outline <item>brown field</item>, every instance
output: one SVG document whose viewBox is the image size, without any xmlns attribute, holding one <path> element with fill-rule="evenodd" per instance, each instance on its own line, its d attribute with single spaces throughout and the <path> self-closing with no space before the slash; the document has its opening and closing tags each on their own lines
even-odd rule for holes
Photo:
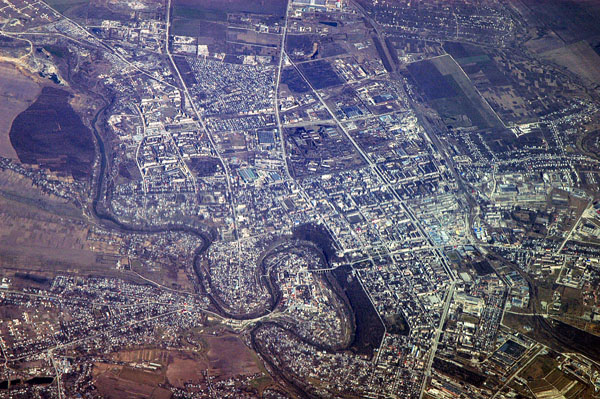
<svg viewBox="0 0 600 399">
<path fill-rule="evenodd" d="M 41 87 L 35 80 L 19 70 L 14 64 L 6 63 L 0 63 L 0 103 L 3 105 L 0 108 L 0 155 L 8 158 L 17 159 L 17 155 L 10 142 L 9 135 L 10 130 L 13 120 L 33 103 L 41 91 Z"/>
<path fill-rule="evenodd" d="M 593 389 L 574 377 L 558 369 L 558 363 L 555 359 L 548 355 L 542 355 L 538 357 L 518 375 L 527 381 L 527 386 L 532 392 L 540 397 L 565 397 L 569 399 L 576 399 L 589 398 L 593 396 Z"/>
<path fill-rule="evenodd" d="M 209 349 L 206 355 L 210 364 L 210 368 L 209 372 L 213 375 L 218 375 L 226 378 L 235 375 L 248 375 L 258 373 L 261 371 L 258 365 L 258 359 L 244 344 L 240 339 L 234 336 L 214 337 L 205 337 L 208 344 Z"/>
<path fill-rule="evenodd" d="M 583 78 L 589 82 L 596 84 L 600 84 L 600 57 L 585 40 L 553 50 L 548 51 L 542 54 L 543 57 L 561 66 L 566 68 L 573 73 Z"/>
<path fill-rule="evenodd" d="M 201 334 L 199 340 L 201 344 L 198 352 L 194 351 L 181 351 L 150 348 L 127 350 L 114 353 L 109 357 L 112 361 L 143 364 L 156 363 L 162 366 L 156 370 L 152 371 L 127 366 L 99 363 L 95 365 L 93 374 L 95 382 L 104 395 L 108 397 L 117 397 L 118 393 L 126 392 L 134 397 L 141 397 L 145 395 L 151 395 L 151 388 L 166 382 L 178 388 L 184 388 L 188 384 L 204 385 L 206 374 L 221 379 L 225 379 L 238 375 L 259 375 L 252 383 L 252 387 L 262 390 L 273 382 L 262 367 L 257 356 L 236 336 L 217 336 Z M 113 385 L 115 389 L 102 391 L 98 385 L 107 383 Z"/>
<path fill-rule="evenodd" d="M 192 283 L 189 279 L 185 270 L 183 269 L 178 269 L 177 273 L 176 282 L 181 288 L 183 290 L 187 290 L 191 292 L 193 292 L 194 287 Z"/>
<path fill-rule="evenodd" d="M 164 382 L 164 376 L 159 373 L 151 373 L 125 366 L 119 366 L 102 363 L 95 363 L 92 374 L 94 383 L 102 397 L 111 399 L 130 398 L 138 399 L 136 398 L 167 399 L 171 397 L 171 392 L 166 389 L 158 387 L 158 383 Z"/>
<path fill-rule="evenodd" d="M 174 356 L 166 371 L 166 377 L 169 383 L 175 387 L 184 388 L 185 383 L 193 383 L 198 384 L 205 380 L 201 372 L 208 367 L 208 362 L 198 359 L 194 359 L 181 354 Z"/>
<path fill-rule="evenodd" d="M 564 390 L 567 387 L 573 382 L 573 379 L 568 377 L 558 369 L 554 369 L 545 379 L 557 389 L 560 391 Z"/>
<path fill-rule="evenodd" d="M 551 357 L 547 355 L 540 355 L 520 373 L 520 376 L 530 381 L 539 380 L 543 379 L 547 376 L 555 369 L 558 364 L 556 360 Z"/>
<path fill-rule="evenodd" d="M 254 44 L 265 45 L 278 46 L 280 42 L 280 38 L 278 35 L 265 33 L 260 33 L 253 31 L 244 29 L 236 28 L 229 28 L 227 32 L 228 40 L 249 43 Z"/>
<path fill-rule="evenodd" d="M 151 362 L 163 365 L 167 364 L 169 360 L 169 351 L 165 350 L 157 349 L 139 349 L 137 350 L 131 350 L 114 353 L 111 357 L 113 360 L 125 362 Z"/>
<path fill-rule="evenodd" d="M 77 208 L 56 197 L 44 194 L 36 187 L 32 186 L 31 181 L 12 171 L 0 171 L 0 269 L 10 277 L 17 273 L 26 274 L 31 273 L 36 276 L 51 278 L 57 273 L 72 273 L 127 277 L 137 282 L 143 282 L 137 276 L 125 275 L 116 269 L 116 258 L 113 254 L 118 253 L 120 237 L 114 236 L 113 244 L 103 243 L 91 239 L 88 222 Z M 26 279 L 22 281 L 15 277 L 14 285 L 31 285 L 32 281 Z"/>
<path fill-rule="evenodd" d="M 142 263 L 138 260 L 132 260 L 131 266 L 131 270 L 148 279 L 157 282 L 174 289 L 192 292 L 193 290 L 193 286 L 181 264 L 169 261 L 161 262 L 160 261 Z"/>
<path fill-rule="evenodd" d="M 165 378 L 162 372 L 147 371 L 135 368 L 129 367 L 123 367 L 118 375 L 120 379 L 124 379 L 141 384 L 148 385 L 152 386 L 160 384 L 165 382 Z"/>
<path fill-rule="evenodd" d="M 138 350 L 124 351 L 113 354 L 112 359 L 118 361 L 133 363 L 153 363 L 160 364 L 162 373 L 170 384 L 183 389 L 185 383 L 201 383 L 204 379 L 201 372 L 209 367 L 208 362 L 196 354 L 191 352 L 175 351 L 148 348 Z"/>
</svg>

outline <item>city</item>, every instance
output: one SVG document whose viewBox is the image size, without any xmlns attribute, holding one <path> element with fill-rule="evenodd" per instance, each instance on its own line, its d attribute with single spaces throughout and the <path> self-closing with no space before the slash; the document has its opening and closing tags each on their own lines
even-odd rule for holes
<svg viewBox="0 0 600 399">
<path fill-rule="evenodd" d="M 0 4 L 0 120 L 0 398 L 548 398 L 600 398 L 600 2 L 511 0 L 260 0 L 3 0 Z"/>
</svg>

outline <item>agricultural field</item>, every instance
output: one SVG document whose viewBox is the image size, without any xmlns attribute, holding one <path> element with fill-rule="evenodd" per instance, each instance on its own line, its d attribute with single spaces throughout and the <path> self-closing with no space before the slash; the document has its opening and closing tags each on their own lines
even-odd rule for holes
<svg viewBox="0 0 600 399">
<path fill-rule="evenodd" d="M 526 90 L 522 82 L 523 76 L 528 74 L 528 68 L 534 68 L 525 61 L 519 65 L 511 65 L 509 57 L 493 50 L 463 43 L 446 42 L 443 47 L 456 61 L 477 89 L 504 123 L 527 123 L 535 120 L 535 112 L 531 109 L 531 105 L 526 94 Z M 548 84 L 554 86 L 552 82 L 543 80 L 547 77 L 541 75 L 538 85 Z M 539 47 L 546 45 L 538 43 Z M 550 46 L 549 48 L 556 48 L 556 46 Z"/>
<path fill-rule="evenodd" d="M 600 57 L 588 43 L 587 41 L 580 41 L 573 44 L 553 50 L 542 53 L 542 57 L 563 67 L 584 79 L 591 85 L 596 85 L 600 84 Z"/>
<path fill-rule="evenodd" d="M 343 79 L 334 71 L 330 63 L 324 60 L 317 60 L 319 61 L 305 62 L 300 64 L 299 67 L 306 78 L 311 84 L 317 90 L 340 85 L 344 83 Z"/>
<path fill-rule="evenodd" d="M 172 33 L 176 35 L 195 37 L 199 38 L 199 42 L 205 44 L 210 44 L 224 40 L 226 36 L 227 25 L 221 21 L 215 22 L 193 17 L 196 14 L 189 14 L 185 9 L 179 8 L 175 8 L 173 20 Z"/>
<path fill-rule="evenodd" d="M 211 336 L 206 336 L 204 339 L 207 345 L 206 357 L 209 364 L 209 374 L 223 378 L 227 378 L 236 375 L 251 375 L 262 372 L 260 362 L 255 354 L 251 352 L 237 336 L 223 336 L 219 337 Z"/>
<path fill-rule="evenodd" d="M 50 0 L 46 2 L 61 14 L 80 22 L 93 24 L 105 19 L 117 21 L 130 21 L 135 13 L 142 18 L 153 15 L 164 13 L 164 1 L 158 0 L 139 0 L 128 2 L 119 2 L 112 0 Z"/>
<path fill-rule="evenodd" d="M 279 36 L 274 34 L 264 33 L 259 33 L 254 31 L 232 27 L 230 27 L 227 32 L 228 40 L 251 44 L 257 44 L 265 46 L 277 47 L 281 40 Z"/>
<path fill-rule="evenodd" d="M 408 65 L 408 69 L 418 85 L 424 92 L 431 105 L 440 115 L 446 124 L 455 127 L 477 126 L 479 129 L 500 127 L 504 124 L 477 91 L 468 77 L 451 56 L 443 56 L 429 60 L 416 62 Z"/>
<path fill-rule="evenodd" d="M 65 13 L 74 8 L 79 7 L 86 6 L 89 4 L 90 0 L 48 0 L 47 2 L 50 6 L 56 10 L 61 13 Z"/>
<path fill-rule="evenodd" d="M 105 263 L 99 254 L 109 254 L 117 248 L 101 247 L 96 248 L 92 242 L 87 241 L 88 229 L 83 220 L 71 219 L 65 219 L 62 214 L 54 214 L 53 211 L 69 211 L 69 206 L 57 204 L 47 211 L 22 203 L 28 200 L 9 194 L 0 197 L 0 255 L 3 260 L 3 269 L 14 272 L 31 272 L 51 275 L 58 272 L 95 273 L 101 274 L 108 269 L 114 269 L 116 261 Z"/>
<path fill-rule="evenodd" d="M 185 388 L 194 390 L 190 386 L 206 387 L 208 380 L 224 380 L 234 377 L 247 376 L 252 378 L 253 388 L 263 389 L 271 383 L 271 379 L 266 372 L 256 354 L 250 351 L 237 336 L 215 336 L 198 332 L 193 334 L 193 341 L 200 343 L 196 351 L 182 350 L 171 350 L 156 348 L 144 348 L 119 351 L 108 357 L 117 364 L 105 363 L 95 363 L 93 374 L 98 387 L 105 390 L 104 395 L 115 397 L 122 392 L 130 392 L 136 397 L 147 395 L 158 398 L 169 397 L 158 385 L 167 383 L 181 389 Z M 111 387 L 101 388 L 103 384 Z"/>
<path fill-rule="evenodd" d="M 515 5 L 526 18 L 528 23 L 534 26 L 538 26 L 544 30 L 551 29 L 562 42 L 568 44 L 583 40 L 591 39 L 600 35 L 600 3 L 593 1 L 581 1 L 547 0 L 543 1 L 533 0 L 526 0 L 519 2 L 515 2 Z"/>
<path fill-rule="evenodd" d="M 117 270 L 117 262 L 122 259 L 118 248 L 123 243 L 122 238 L 112 235 L 111 243 L 97 240 L 81 210 L 61 198 L 41 193 L 37 187 L 31 185 L 30 180 L 10 170 L 0 170 L 0 253 L 4 275 L 13 279 L 13 287 L 22 286 L 43 285 L 57 273 L 77 274 L 83 276 L 125 276 L 123 271 Z M 187 278 L 176 273 L 174 280 L 179 280 L 188 284 Z M 128 274 L 128 278 L 138 282 L 143 282 L 137 275 Z"/>
<path fill-rule="evenodd" d="M 0 101 L 3 105 L 0 108 L 0 156 L 17 159 L 17 154 L 12 146 L 10 142 L 9 133 L 14 120 L 20 113 L 24 111 L 35 101 L 41 90 L 41 88 L 36 79 L 22 71 L 13 64 L 5 63 L 0 63 Z"/>
<path fill-rule="evenodd" d="M 169 390 L 159 387 L 159 385 L 165 382 L 164 372 L 157 372 L 147 371 L 127 366 L 118 365 L 114 365 L 107 363 L 95 363 L 93 370 L 92 375 L 99 392 L 104 398 L 124 398 L 122 397 L 135 398 L 168 399 L 172 396 Z"/>
<path fill-rule="evenodd" d="M 520 372 L 519 376 L 525 381 L 530 392 L 534 394 L 536 398 L 559 399 L 583 399 L 595 397 L 593 389 L 571 373 L 562 370 L 561 366 L 565 359 L 555 353 L 550 354 L 540 354 L 528 365 Z"/>
<path fill-rule="evenodd" d="M 210 20 L 226 20 L 227 13 L 245 13 L 262 14 L 267 13 L 272 16 L 282 18 L 285 12 L 285 2 L 277 0 L 175 0 L 174 8 L 180 12 L 185 11 L 191 14 L 194 18 Z"/>
<path fill-rule="evenodd" d="M 72 177 L 78 180 L 88 180 L 91 176 L 95 153 L 95 149 L 91 131 L 83 123 L 80 116 L 73 109 L 70 103 L 71 96 L 69 92 L 51 87 L 45 87 L 35 102 L 14 119 L 10 132 L 10 140 L 21 162 L 49 169 L 63 176 Z"/>
</svg>

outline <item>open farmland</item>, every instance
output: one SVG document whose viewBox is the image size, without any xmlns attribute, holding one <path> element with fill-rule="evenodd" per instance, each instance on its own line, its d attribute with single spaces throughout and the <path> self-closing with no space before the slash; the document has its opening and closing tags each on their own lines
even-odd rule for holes
<svg viewBox="0 0 600 399">
<path fill-rule="evenodd" d="M 248 375 L 260 372 L 258 359 L 243 343 L 238 337 L 234 336 L 212 337 L 205 337 L 208 347 L 206 354 L 210 367 L 209 374 L 225 378 L 239 374 Z"/>
<path fill-rule="evenodd" d="M 24 74 L 12 64 L 0 63 L 0 101 L 2 105 L 0 108 L 0 156 L 17 159 L 17 154 L 10 143 L 9 134 L 14 119 L 32 103 L 40 93 L 41 89 L 34 79 Z"/>
<path fill-rule="evenodd" d="M 543 53 L 543 57 L 563 67 L 596 85 L 600 84 L 600 57 L 586 41 L 580 41 L 573 44 Z"/>
<path fill-rule="evenodd" d="M 163 383 L 165 379 L 163 374 L 159 372 L 146 371 L 127 366 L 113 365 L 105 363 L 96 363 L 94 367 L 92 374 L 101 395 L 106 398 L 137 398 L 166 399 L 171 398 L 171 392 L 157 385 Z"/>
<path fill-rule="evenodd" d="M 176 0 L 174 6 L 176 13 L 188 12 L 192 18 L 211 20 L 226 20 L 226 13 L 251 13 L 260 14 L 267 13 L 276 17 L 283 17 L 286 5 L 285 1 L 279 0 Z"/>
<path fill-rule="evenodd" d="M 11 127 L 10 136 L 11 143 L 15 149 L 21 162 L 36 165 L 81 180 L 89 178 L 91 174 L 95 151 L 91 132 L 83 123 L 80 117 L 73 109 L 69 103 L 70 95 L 67 91 L 49 87 L 45 87 L 39 97 L 31 106 L 16 117 Z"/>
<path fill-rule="evenodd" d="M 416 62 L 408 65 L 408 69 L 411 74 L 428 99 L 432 107 L 438 112 L 447 124 L 456 127 L 462 126 L 466 127 L 472 125 L 482 128 L 498 127 L 502 126 L 502 122 L 487 103 L 476 90 L 467 76 L 451 56 L 443 56 L 429 60 Z"/>
<path fill-rule="evenodd" d="M 340 85 L 345 82 L 333 69 L 330 63 L 324 60 L 317 60 L 319 61 L 305 62 L 299 65 L 300 70 L 315 89 L 322 89 Z"/>
</svg>

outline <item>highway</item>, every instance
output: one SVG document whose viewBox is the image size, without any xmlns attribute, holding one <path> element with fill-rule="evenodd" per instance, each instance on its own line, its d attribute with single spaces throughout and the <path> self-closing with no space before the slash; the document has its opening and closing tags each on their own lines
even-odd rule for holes
<svg viewBox="0 0 600 399">
<path fill-rule="evenodd" d="M 523 358 L 526 356 L 531 356 L 527 362 L 525 363 L 508 378 L 501 388 L 497 390 L 491 399 L 495 399 L 510 383 L 514 378 L 516 376 L 536 359 L 538 355 L 544 347 L 539 344 L 535 344 L 531 349 L 527 351 L 527 355 L 524 355 Z"/>
<path fill-rule="evenodd" d="M 447 293 L 446 300 L 438 328 L 436 331 L 436 336 L 431 351 L 431 355 L 425 375 L 429 375 L 437 347 L 442 328 L 446 318 L 451 300 L 453 295 L 456 276 L 441 253 L 439 249 L 432 241 L 428 234 L 426 233 L 421 224 L 412 211 L 406 204 L 387 177 L 363 150 L 360 146 L 349 133 L 330 107 L 294 62 L 290 58 L 290 62 L 306 83 L 314 94 L 331 116 L 331 118 L 341 130 L 356 150 L 383 183 L 390 191 L 399 203 L 404 211 L 427 241 L 452 282 L 449 290 Z M 423 389 L 420 390 L 422 395 Z"/>
<path fill-rule="evenodd" d="M 556 251 L 555 254 L 559 254 L 562 250 L 567 242 L 571 238 L 572 234 L 578 225 L 583 215 L 590 205 L 591 205 L 592 201 L 590 199 L 587 204 L 574 223 L 569 232 L 559 247 Z"/>
<path fill-rule="evenodd" d="M 284 60 L 286 57 L 285 48 L 288 26 L 289 13 L 291 6 L 291 0 L 288 2 L 285 15 L 285 19 L 282 30 L 282 36 L 276 80 L 274 99 L 274 105 L 277 127 L 279 134 L 283 162 L 287 179 L 291 182 L 295 182 L 288 165 L 286 145 L 283 124 L 281 123 L 281 119 L 279 105 L 279 94 L 281 78 L 281 74 L 284 64 Z M 311 199 L 304 190 L 301 185 L 298 185 L 299 191 L 307 204 L 311 204 Z M 325 225 L 332 237 L 336 236 L 324 221 L 322 215 L 318 214 L 317 216 L 324 227 Z M 286 127 L 294 127 L 294 124 L 291 124 Z M 305 124 L 298 124 L 298 126 L 305 126 Z"/>
<path fill-rule="evenodd" d="M 289 170 L 289 166 L 287 160 L 286 146 L 283 129 L 281 121 L 279 106 L 279 93 L 281 77 L 281 73 L 283 68 L 285 53 L 285 47 L 288 22 L 288 17 L 291 4 L 291 0 L 288 3 L 285 15 L 285 21 L 282 30 L 282 36 L 278 67 L 277 70 L 276 82 L 274 100 L 274 106 L 278 131 L 280 139 L 284 165 L 287 177 L 291 180 L 293 180 Z"/>
<path fill-rule="evenodd" d="M 431 347 L 429 354 L 429 358 L 426 366 L 424 372 L 424 376 L 422 384 L 422 388 L 420 394 L 420 399 L 423 397 L 424 389 L 426 386 L 428 377 L 431 375 L 431 370 L 441 335 L 445 321 L 447 317 L 450 305 L 451 304 L 455 287 L 455 282 L 453 281 L 450 286 L 445 298 L 444 303 L 444 307 L 440 319 L 438 327 L 436 328 L 434 340 Z"/>
<path fill-rule="evenodd" d="M 50 350 L 49 352 L 48 350 L 48 357 L 50 358 L 52 365 L 55 370 L 56 380 L 57 386 L 58 398 L 61 399 L 63 398 L 62 390 L 61 377 L 61 373 L 57 366 L 53 351 L 54 350 Z"/>
</svg>

